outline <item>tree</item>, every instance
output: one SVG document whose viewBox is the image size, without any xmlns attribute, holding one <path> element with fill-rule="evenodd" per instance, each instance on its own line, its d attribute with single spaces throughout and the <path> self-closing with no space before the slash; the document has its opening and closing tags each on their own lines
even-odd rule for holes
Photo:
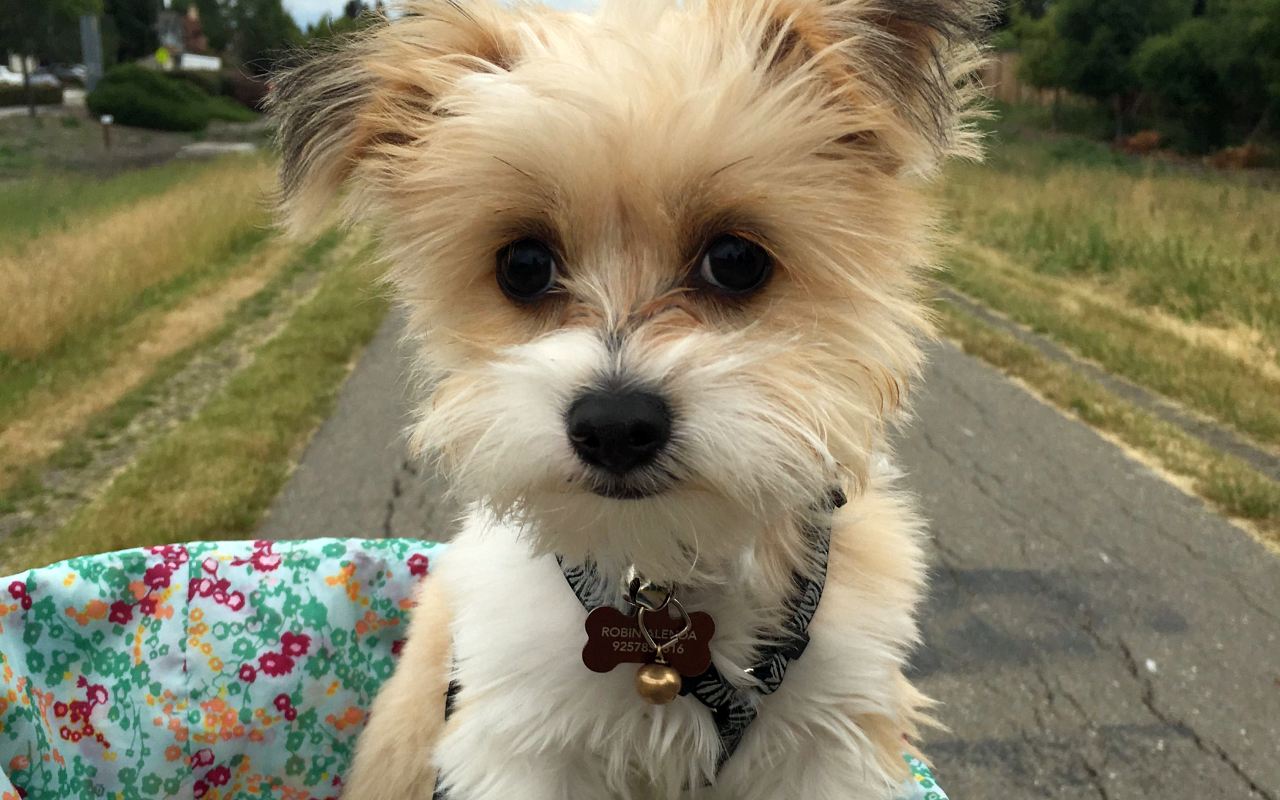
<svg viewBox="0 0 1280 800">
<path fill-rule="evenodd" d="M 105 0 L 105 13 L 111 22 L 117 38 L 117 47 L 114 56 L 117 61 L 130 61 L 152 55 L 159 45 L 156 30 L 157 17 L 161 7 L 160 0 Z"/>
<path fill-rule="evenodd" d="M 1019 78 L 1038 89 L 1054 89 L 1053 124 L 1056 129 L 1059 119 L 1059 105 L 1061 88 L 1066 85 L 1069 65 L 1066 44 L 1056 34 L 1055 21 L 1051 13 L 1037 17 L 1023 11 L 1014 11 L 1012 30 L 1019 44 L 1022 57 L 1019 66 Z"/>
<path fill-rule="evenodd" d="M 238 0 L 229 9 L 228 16 L 233 29 L 232 48 L 251 72 L 266 73 L 284 51 L 302 42 L 302 34 L 296 23 L 284 8 L 280 0 Z"/>
<path fill-rule="evenodd" d="M 38 61 L 67 53 L 72 46 L 67 38 L 74 35 L 74 48 L 78 53 L 78 17 L 82 14 L 97 13 L 100 9 L 99 0 L 42 0 L 35 2 L 28 0 L 0 0 L 0 50 L 14 51 L 22 57 L 22 69 L 30 116 L 36 116 L 35 99 L 28 67 L 28 57 L 35 57 Z"/>
<path fill-rule="evenodd" d="M 1223 145 L 1231 132 L 1253 137 L 1266 126 L 1280 104 L 1280 0 L 1219 0 L 1205 5 L 1204 13 L 1187 20 L 1170 32 L 1152 37 L 1141 47 L 1134 65 L 1143 86 L 1164 118 L 1175 126 L 1175 136 L 1185 148 L 1200 152 Z"/>
<path fill-rule="evenodd" d="M 1171 32 L 1153 37 L 1146 41 L 1135 59 L 1135 69 L 1144 87 L 1154 102 L 1156 111 L 1164 118 L 1176 124 L 1175 139 L 1183 148 L 1196 152 L 1206 152 L 1223 144 L 1228 120 L 1231 113 L 1230 94 L 1213 62 L 1212 49 L 1218 36 L 1211 22 L 1202 16 L 1188 21 Z"/>
<path fill-rule="evenodd" d="M 1038 57 L 1047 60 L 1044 64 L 1029 66 L 1029 71 L 1042 68 L 1060 80 L 1063 87 L 1111 105 L 1114 112 L 1117 138 L 1121 137 L 1141 84 L 1134 67 L 1134 58 L 1145 41 L 1153 35 L 1165 32 L 1190 15 L 1191 3 L 1178 0 L 1057 0 L 1049 6 L 1048 19 L 1052 20 L 1050 39 L 1056 39 L 1052 46 L 1046 45 Z"/>
<path fill-rule="evenodd" d="M 374 24 L 382 18 L 381 2 L 373 9 L 359 0 L 352 0 L 344 6 L 344 11 L 341 16 L 334 18 L 327 14 L 323 16 L 315 23 L 307 27 L 306 38 L 312 40 L 321 40 L 352 33 Z"/>
</svg>

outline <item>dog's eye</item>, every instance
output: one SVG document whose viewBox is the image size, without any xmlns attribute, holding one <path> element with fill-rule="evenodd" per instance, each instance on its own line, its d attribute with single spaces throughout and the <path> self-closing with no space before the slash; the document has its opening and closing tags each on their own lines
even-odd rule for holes
<svg viewBox="0 0 1280 800">
<path fill-rule="evenodd" d="M 738 295 L 750 293 L 762 287 L 771 273 L 773 264 L 771 256 L 762 246 L 739 236 L 728 234 L 716 238 L 705 251 L 700 268 L 701 278 L 723 292 Z"/>
<path fill-rule="evenodd" d="M 539 298 L 555 285 L 557 276 L 557 267 L 554 253 L 546 244 L 535 239 L 523 239 L 505 246 L 497 253 L 497 279 L 502 290 L 512 299 L 522 302 L 528 302 Z"/>
</svg>

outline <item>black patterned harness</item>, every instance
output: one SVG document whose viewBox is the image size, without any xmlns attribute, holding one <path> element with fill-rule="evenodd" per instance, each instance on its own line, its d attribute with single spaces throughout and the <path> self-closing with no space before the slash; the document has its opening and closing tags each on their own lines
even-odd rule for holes
<svg viewBox="0 0 1280 800">
<path fill-rule="evenodd" d="M 814 570 L 796 570 L 792 577 L 793 589 L 786 605 L 790 612 L 783 624 L 783 636 L 759 648 L 755 665 L 744 671 L 757 682 L 752 687 L 740 688 L 730 683 L 713 664 L 701 675 L 683 680 L 681 696 L 691 695 L 710 710 L 721 741 L 721 750 L 716 769 L 717 775 L 737 749 L 750 725 L 757 717 L 760 698 L 776 692 L 782 683 L 790 663 L 803 654 L 810 640 L 808 629 L 820 602 L 825 584 L 831 537 L 831 515 L 847 501 L 843 492 L 834 489 L 818 508 L 819 521 L 807 521 L 801 526 L 813 556 Z M 560 558 L 561 568 L 567 582 L 586 611 L 614 603 L 608 583 L 591 562 L 581 565 L 568 565 Z M 450 719 L 461 686 L 455 680 L 450 683 L 446 698 L 445 719 Z M 446 800 L 446 795 L 438 779 L 434 800 Z"/>
</svg>

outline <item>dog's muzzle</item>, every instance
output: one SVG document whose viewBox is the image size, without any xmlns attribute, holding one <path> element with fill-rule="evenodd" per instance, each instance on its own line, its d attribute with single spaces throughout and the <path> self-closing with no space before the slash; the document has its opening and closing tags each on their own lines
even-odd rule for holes
<svg viewBox="0 0 1280 800">
<path fill-rule="evenodd" d="M 653 464 L 670 443 L 673 425 L 673 416 L 669 405 L 663 397 L 651 392 L 626 389 L 622 390 L 591 390 L 580 395 L 570 407 L 566 417 L 567 434 L 575 454 L 585 464 L 603 473 L 604 479 L 593 484 L 597 493 L 621 499 L 632 499 L 655 493 L 639 487 L 639 483 L 627 480 L 641 470 Z"/>
</svg>

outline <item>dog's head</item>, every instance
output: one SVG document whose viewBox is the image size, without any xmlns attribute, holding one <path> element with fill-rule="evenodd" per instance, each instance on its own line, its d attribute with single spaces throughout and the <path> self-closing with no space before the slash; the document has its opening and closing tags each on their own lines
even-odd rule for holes
<svg viewBox="0 0 1280 800">
<path fill-rule="evenodd" d="M 917 184 L 944 156 L 973 148 L 961 116 L 982 0 L 615 0 L 591 17 L 483 0 L 417 1 L 402 15 L 277 77 L 272 102 L 280 123 L 286 208 L 293 225 L 304 226 L 344 183 L 351 187 L 345 207 L 376 225 L 433 390 L 422 400 L 416 440 L 440 454 L 459 494 L 526 523 L 540 549 L 636 564 L 650 577 L 686 577 L 692 561 L 715 565 L 740 554 L 766 531 L 785 530 L 835 484 L 856 492 L 883 429 L 922 363 L 918 341 L 929 327 L 919 296 L 921 271 L 928 266 L 931 212 Z"/>
</svg>

